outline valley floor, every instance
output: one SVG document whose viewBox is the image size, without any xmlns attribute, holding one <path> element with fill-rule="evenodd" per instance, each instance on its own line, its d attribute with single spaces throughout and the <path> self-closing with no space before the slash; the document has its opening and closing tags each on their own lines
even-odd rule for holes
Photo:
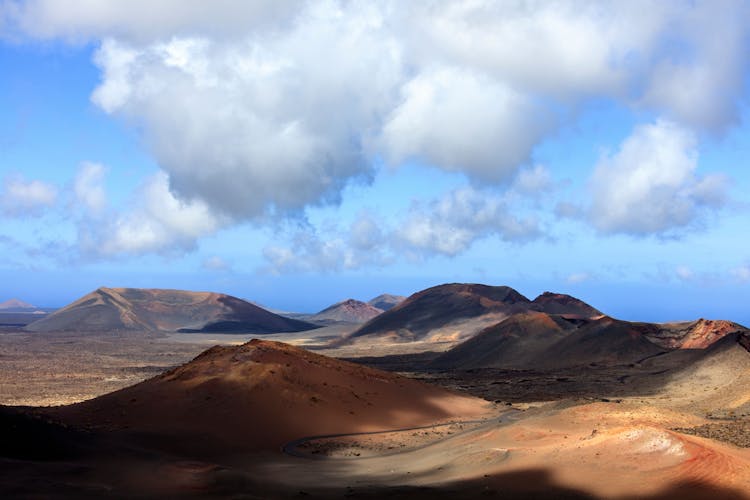
<svg viewBox="0 0 750 500">
<path fill-rule="evenodd" d="M 120 454 L 112 458 L 105 449 L 84 458 L 59 461 L 9 458 L 0 459 L 0 491 L 12 496 L 168 496 L 268 498 L 280 497 L 311 498 L 440 498 L 469 497 L 662 499 L 671 498 L 750 498 L 750 448 L 747 440 L 750 405 L 743 387 L 719 382 L 748 375 L 730 362 L 701 368 L 694 379 L 676 375 L 701 355 L 695 351 L 680 351 L 618 367 L 591 366 L 550 372 L 529 370 L 473 370 L 444 372 L 419 369 L 434 355 L 399 353 L 389 347 L 373 351 L 341 350 L 341 356 L 371 355 L 358 361 L 378 368 L 408 373 L 410 377 L 484 398 L 494 404 L 494 415 L 483 422 L 455 420 L 407 430 L 331 437 L 302 436 L 282 453 L 262 452 L 248 456 L 206 457 L 182 456 L 112 445 Z M 234 335 L 104 336 L 44 335 L 5 331 L 0 333 L 0 404 L 40 406 L 65 404 L 90 398 L 131 385 L 187 361 L 215 343 L 238 344 L 248 338 Z M 322 329 L 313 335 L 297 334 L 286 339 L 309 348 L 320 347 L 339 332 Z M 4 426 L 37 426 L 37 418 L 17 417 L 13 412 L 1 415 Z M 47 430 L 67 443 L 69 429 Z"/>
</svg>

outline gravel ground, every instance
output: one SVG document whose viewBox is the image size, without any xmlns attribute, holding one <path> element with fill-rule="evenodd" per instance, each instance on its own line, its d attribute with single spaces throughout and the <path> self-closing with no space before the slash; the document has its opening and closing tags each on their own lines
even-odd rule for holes
<svg viewBox="0 0 750 500">
<path fill-rule="evenodd" d="M 750 447 L 750 419 L 741 419 L 732 421 L 712 423 L 690 428 L 676 428 L 672 430 L 688 434 L 730 443 L 740 447 Z"/>
</svg>

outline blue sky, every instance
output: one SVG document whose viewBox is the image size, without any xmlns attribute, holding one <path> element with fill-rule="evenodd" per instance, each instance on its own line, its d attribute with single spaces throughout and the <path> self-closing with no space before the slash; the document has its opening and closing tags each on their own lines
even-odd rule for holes
<svg viewBox="0 0 750 500">
<path fill-rule="evenodd" d="M 750 324 L 747 296 L 750 289 L 749 210 L 748 8 L 745 2 L 451 2 L 220 2 L 166 0 L 139 5 L 101 1 L 0 1 L 0 299 L 16 297 L 44 306 L 60 306 L 101 285 L 217 290 L 288 310 L 314 311 L 347 297 L 368 299 L 382 292 L 408 294 L 436 284 L 455 281 L 507 284 L 532 297 L 546 289 L 574 294 L 616 317 L 661 321 L 715 316 Z"/>
</svg>

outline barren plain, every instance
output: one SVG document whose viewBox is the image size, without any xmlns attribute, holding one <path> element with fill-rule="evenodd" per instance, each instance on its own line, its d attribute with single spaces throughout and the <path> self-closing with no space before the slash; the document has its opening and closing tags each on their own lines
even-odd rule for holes
<svg viewBox="0 0 750 500">
<path fill-rule="evenodd" d="M 425 335 L 409 340 L 407 331 L 356 337 L 357 325 L 337 324 L 308 331 L 270 335 L 123 331 L 115 332 L 25 332 L 11 326 L 0 332 L 0 404 L 0 490 L 6 496 L 32 497 L 357 498 L 610 498 L 615 499 L 750 498 L 750 384 L 750 355 L 745 328 L 730 323 L 702 321 L 663 326 L 620 322 L 603 317 L 513 311 L 506 323 L 497 302 L 477 301 L 471 287 L 448 299 L 461 311 L 478 311 L 479 316 L 444 322 L 436 328 L 456 335 Z M 550 342 L 560 342 L 571 362 L 496 366 L 509 351 L 524 356 L 547 350 Z M 581 309 L 581 304 L 551 293 L 544 299 Z M 672 345 L 700 342 L 716 338 L 705 348 L 679 348 Z M 515 310 L 522 299 L 501 289 L 501 297 L 512 296 Z M 671 346 L 644 343 L 647 334 Z M 500 358 L 487 357 L 501 344 Z"/>
</svg>

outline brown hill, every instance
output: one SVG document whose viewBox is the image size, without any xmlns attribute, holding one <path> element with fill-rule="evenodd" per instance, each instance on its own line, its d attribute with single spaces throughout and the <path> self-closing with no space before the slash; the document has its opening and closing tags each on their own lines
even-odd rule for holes
<svg viewBox="0 0 750 500">
<path fill-rule="evenodd" d="M 456 346 L 432 361 L 431 367 L 441 369 L 497 368 L 514 369 L 549 369 L 583 365 L 588 365 L 592 363 L 614 365 L 631 363 L 664 352 L 662 348 L 649 341 L 644 334 L 652 329 L 648 324 L 630 323 L 607 317 L 592 319 L 573 319 L 565 315 L 554 315 L 533 311 L 514 315 L 495 325 L 483 330 L 475 336 Z"/>
<path fill-rule="evenodd" d="M 458 394 L 397 375 L 319 355 L 279 342 L 253 340 L 241 346 L 213 347 L 186 364 L 140 384 L 78 404 L 49 410 L 53 416 L 75 426 L 133 433 L 178 450 L 190 447 L 191 452 L 228 453 L 260 449 L 278 449 L 283 443 L 302 436 L 339 433 L 346 433 L 418 426 L 453 417 L 472 418 L 486 413 L 487 401 Z"/>
<path fill-rule="evenodd" d="M 308 318 L 312 321 L 336 321 L 356 323 L 363 323 L 381 314 L 383 310 L 375 307 L 367 303 L 352 299 L 347 299 L 326 308 L 314 315 Z"/>
<path fill-rule="evenodd" d="M 661 324 L 658 330 L 649 334 L 649 340 L 663 347 L 673 349 L 704 349 L 730 334 L 748 332 L 748 329 L 739 324 L 723 320 L 707 320 L 702 318 L 697 321 Z"/>
<path fill-rule="evenodd" d="M 544 292 L 532 301 L 536 307 L 533 309 L 552 314 L 558 314 L 575 315 L 588 318 L 602 316 L 603 313 L 577 298 L 568 295 L 549 292 Z"/>
<path fill-rule="evenodd" d="M 382 294 L 368 301 L 368 304 L 381 310 L 386 311 L 394 307 L 404 301 L 406 297 L 398 295 Z"/>
<path fill-rule="evenodd" d="M 48 316 L 25 326 L 26 331 L 38 332 L 59 331 L 105 332 L 123 330 L 199 332 L 203 331 L 228 332 L 271 333 L 308 330 L 317 327 L 309 323 L 279 316 L 235 297 L 217 293 L 173 290 L 122 288 L 100 288 Z"/>
<path fill-rule="evenodd" d="M 528 299 L 510 287 L 502 286 L 490 286 L 478 284 L 447 284 L 430 288 L 414 294 L 398 305 L 371 320 L 350 335 L 349 340 L 367 336 L 387 336 L 403 341 L 424 339 L 435 330 L 463 320 L 476 318 L 489 315 L 505 315 L 529 309 L 531 303 Z"/>
</svg>

